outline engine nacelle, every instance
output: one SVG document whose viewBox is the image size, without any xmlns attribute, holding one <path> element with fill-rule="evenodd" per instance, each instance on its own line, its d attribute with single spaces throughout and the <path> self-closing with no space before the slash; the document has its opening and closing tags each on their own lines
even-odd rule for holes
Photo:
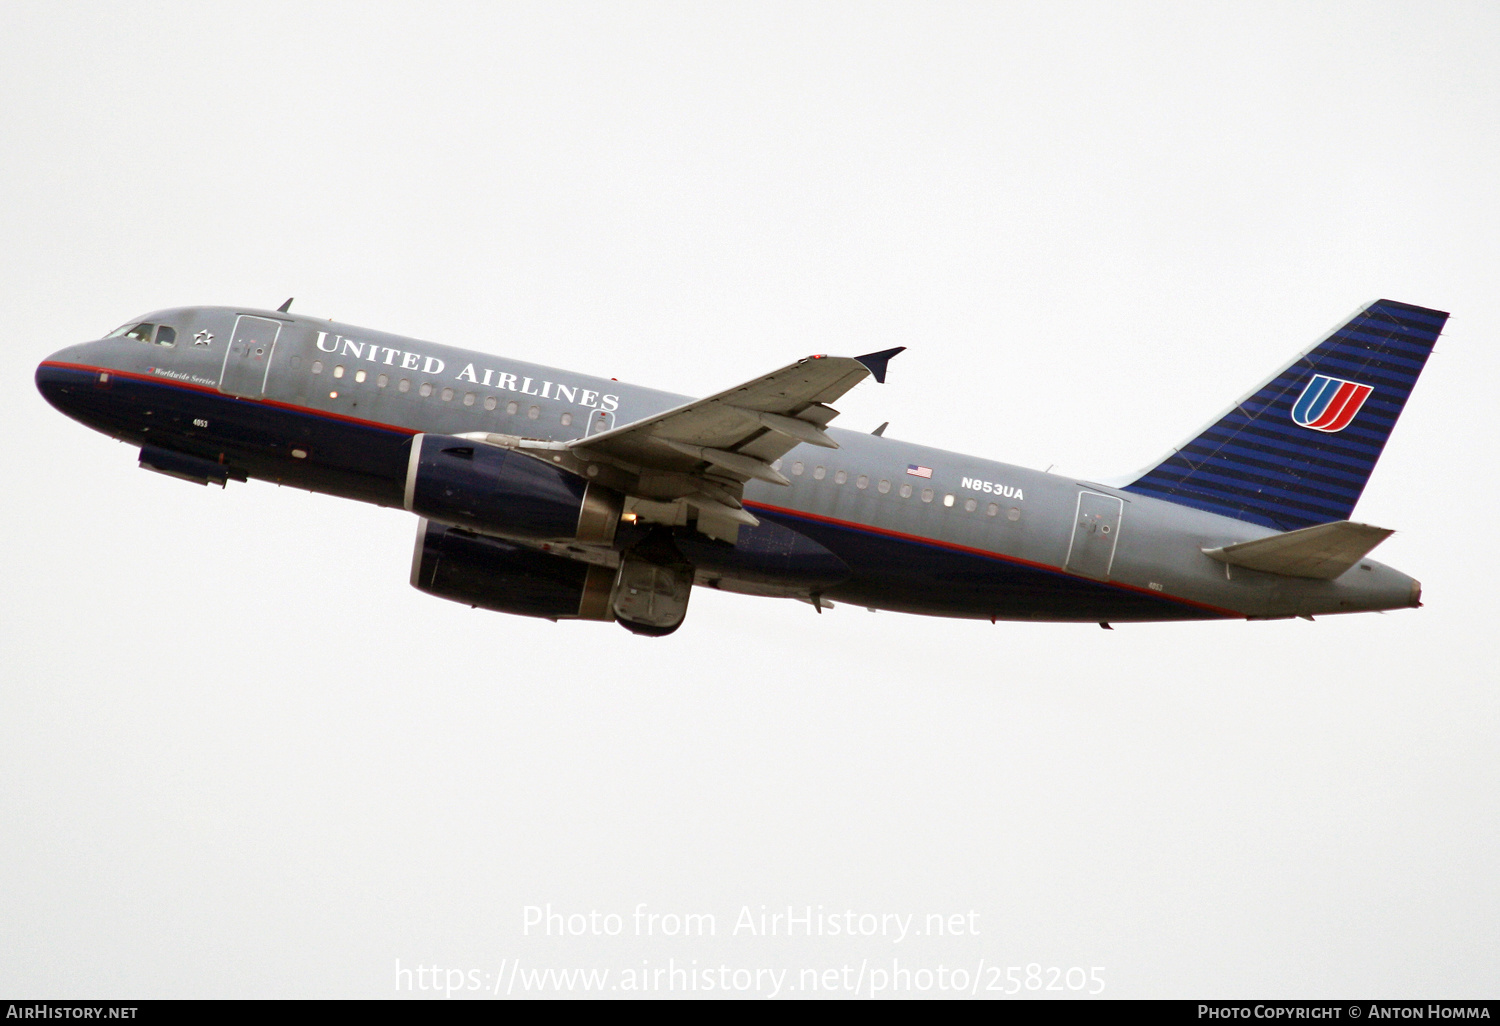
<svg viewBox="0 0 1500 1026">
<path fill-rule="evenodd" d="M 520 538 L 570 540 L 607 544 L 612 541 L 622 512 L 623 497 L 572 473 L 519 452 L 454 436 L 419 434 L 413 438 L 405 491 L 405 508 L 427 518 L 484 532 Z"/>
<path fill-rule="evenodd" d="M 617 573 L 611 568 L 580 562 L 424 519 L 419 525 L 410 582 L 423 592 L 493 611 L 552 619 L 613 620 L 611 595 Z"/>
</svg>

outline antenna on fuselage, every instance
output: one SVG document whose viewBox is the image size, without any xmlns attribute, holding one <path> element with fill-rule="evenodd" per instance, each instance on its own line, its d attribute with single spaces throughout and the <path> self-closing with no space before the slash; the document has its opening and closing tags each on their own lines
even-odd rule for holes
<svg viewBox="0 0 1500 1026">
<path fill-rule="evenodd" d="M 884 432 L 889 425 L 889 421 L 883 423 L 871 432 L 871 434 L 878 437 L 883 435 Z"/>
<path fill-rule="evenodd" d="M 295 297 L 290 297 L 281 306 L 277 308 L 277 311 L 284 313 L 288 312 Z"/>
</svg>

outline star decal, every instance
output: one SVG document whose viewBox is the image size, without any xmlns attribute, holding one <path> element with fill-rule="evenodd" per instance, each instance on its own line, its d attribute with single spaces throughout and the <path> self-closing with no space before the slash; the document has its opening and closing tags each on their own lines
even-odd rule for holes
<svg viewBox="0 0 1500 1026">
<path fill-rule="evenodd" d="M 206 330 L 200 330 L 193 336 L 195 346 L 207 346 L 212 342 L 214 335 Z"/>
</svg>

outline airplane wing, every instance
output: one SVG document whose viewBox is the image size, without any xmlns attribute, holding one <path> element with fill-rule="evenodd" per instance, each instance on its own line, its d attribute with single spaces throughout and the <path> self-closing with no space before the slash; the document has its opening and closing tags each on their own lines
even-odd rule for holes
<svg viewBox="0 0 1500 1026">
<path fill-rule="evenodd" d="M 741 506 L 743 484 L 753 479 L 783 485 L 790 483 L 771 464 L 802 442 L 834 449 L 838 445 L 822 430 L 838 413 L 829 405 L 869 375 L 883 382 L 887 362 L 905 347 L 855 357 L 812 356 L 715 395 L 561 446 L 572 458 L 608 464 L 631 477 L 629 510 L 645 521 L 686 524 L 689 506 L 696 511 L 700 531 L 732 542 L 739 524 L 755 525 L 758 521 Z"/>
<path fill-rule="evenodd" d="M 1202 550 L 1209 557 L 1231 565 L 1288 576 L 1332 580 L 1351 568 L 1394 532 L 1388 529 L 1346 521 L 1334 521 L 1237 544 Z"/>
</svg>

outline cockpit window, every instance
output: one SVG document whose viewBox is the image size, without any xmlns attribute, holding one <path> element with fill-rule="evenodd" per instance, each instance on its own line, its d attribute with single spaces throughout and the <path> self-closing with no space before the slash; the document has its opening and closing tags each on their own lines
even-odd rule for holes
<svg viewBox="0 0 1500 1026">
<path fill-rule="evenodd" d="M 147 343 L 152 342 L 152 333 L 155 326 L 150 323 L 136 323 L 122 326 L 109 334 L 108 338 L 123 337 Z"/>
<path fill-rule="evenodd" d="M 156 344 L 162 346 L 175 346 L 176 336 L 175 329 L 167 325 L 163 325 L 158 327 L 155 340 Z"/>
</svg>

